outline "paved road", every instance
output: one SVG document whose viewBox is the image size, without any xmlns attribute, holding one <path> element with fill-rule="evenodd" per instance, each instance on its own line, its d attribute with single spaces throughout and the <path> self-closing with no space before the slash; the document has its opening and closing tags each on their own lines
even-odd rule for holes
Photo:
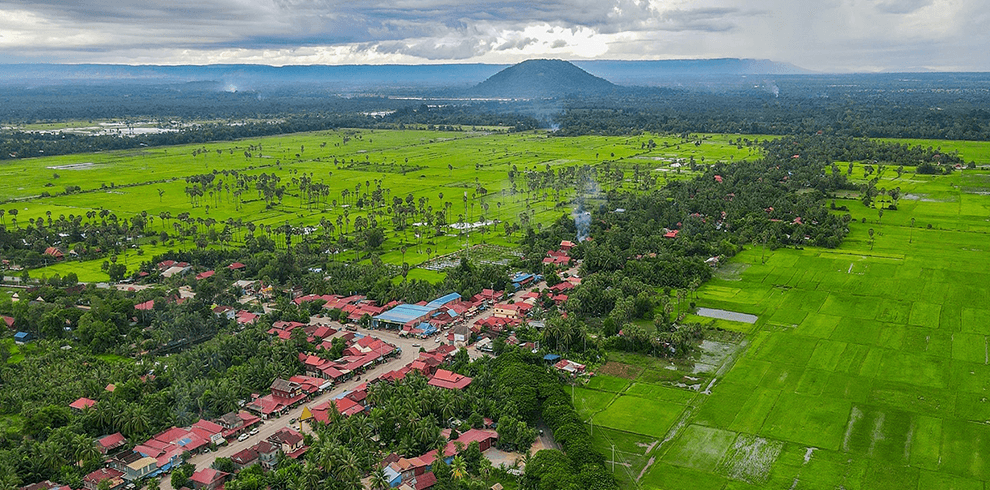
<svg viewBox="0 0 990 490">
<path fill-rule="evenodd" d="M 243 441 L 231 440 L 227 445 L 209 453 L 193 455 L 188 462 L 195 465 L 197 470 L 209 468 L 217 457 L 229 457 L 269 437 L 282 428 L 289 426 L 289 419 L 299 418 L 304 407 L 318 405 L 369 380 L 380 376 L 386 372 L 401 368 L 418 357 L 420 345 L 429 351 L 439 345 L 435 340 L 436 336 L 425 339 L 400 337 L 395 331 L 368 330 L 358 327 L 357 332 L 377 337 L 401 348 L 400 358 L 375 367 L 361 375 L 360 380 L 352 379 L 337 386 L 320 396 L 301 405 L 282 417 L 265 421 L 258 427 L 259 433 Z M 326 324 L 340 331 L 337 335 L 341 335 L 346 331 L 340 324 L 321 317 L 312 317 L 310 323 Z M 469 326 L 491 316 L 493 309 L 489 308 L 468 321 Z M 536 443 L 542 443 L 547 447 L 555 447 L 552 437 L 543 436 Z M 161 490 L 173 490 L 168 477 L 161 481 Z M 472 348 L 468 350 L 472 358 L 477 358 L 484 354 Z M 512 295 L 510 299 L 519 300 L 524 291 L 518 291 Z M 541 288 L 546 287 L 545 282 L 534 285 Z M 567 271 L 573 275 L 576 271 L 576 267 Z M 446 332 L 442 332 L 443 341 L 446 341 Z M 299 429 L 298 423 L 293 428 Z"/>
<path fill-rule="evenodd" d="M 258 426 L 259 432 L 243 441 L 232 440 L 227 444 L 210 453 L 198 454 L 192 456 L 188 462 L 196 466 L 196 470 L 209 468 L 217 457 L 230 457 L 238 452 L 248 448 L 269 437 L 279 430 L 290 425 L 288 421 L 294 418 L 299 418 L 304 407 L 318 405 L 346 391 L 351 390 L 370 379 L 373 379 L 389 371 L 401 368 L 418 357 L 419 348 L 412 345 L 422 343 L 424 340 L 399 337 L 396 333 L 389 331 L 367 330 L 358 328 L 359 333 L 366 334 L 379 338 L 395 345 L 402 349 L 399 357 L 388 362 L 377 366 L 367 371 L 360 376 L 360 380 L 352 379 L 337 386 L 320 396 L 304 403 L 280 418 L 275 418 L 264 421 L 262 425 Z M 161 490 L 173 490 L 168 477 L 161 481 Z M 320 323 L 331 324 L 335 329 L 341 325 L 320 318 Z M 299 424 L 290 424 L 298 430 Z M 424 344 L 428 349 L 433 348 Z"/>
</svg>

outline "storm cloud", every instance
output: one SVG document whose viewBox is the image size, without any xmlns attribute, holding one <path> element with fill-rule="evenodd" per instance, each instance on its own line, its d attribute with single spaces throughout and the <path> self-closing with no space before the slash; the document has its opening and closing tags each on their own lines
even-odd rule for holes
<svg viewBox="0 0 990 490">
<path fill-rule="evenodd" d="M 8 0 L 0 4 L 0 62 L 75 62 L 180 64 L 185 63 L 262 63 L 266 64 L 413 63 L 453 61 L 508 63 L 536 57 L 634 59 L 731 57 L 767 58 L 821 71 L 989 70 L 990 63 L 981 52 L 990 39 L 984 27 L 990 23 L 987 11 L 975 0 L 821 0 L 817 2 L 794 2 L 790 0 L 512 0 L 501 2 L 486 0 L 170 0 Z"/>
</svg>

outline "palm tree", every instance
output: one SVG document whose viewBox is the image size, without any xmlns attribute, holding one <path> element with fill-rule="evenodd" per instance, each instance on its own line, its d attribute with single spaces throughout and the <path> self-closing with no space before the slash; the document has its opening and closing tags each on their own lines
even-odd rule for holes
<svg viewBox="0 0 990 490">
<path fill-rule="evenodd" d="M 452 476 L 456 479 L 461 479 L 465 477 L 467 473 L 466 467 L 466 463 L 460 455 L 458 455 L 453 458 L 451 465 L 452 472 Z"/>
<path fill-rule="evenodd" d="M 390 488 L 390 483 L 387 478 L 382 468 L 372 473 L 370 484 L 372 489 L 379 490 L 386 490 Z"/>
</svg>

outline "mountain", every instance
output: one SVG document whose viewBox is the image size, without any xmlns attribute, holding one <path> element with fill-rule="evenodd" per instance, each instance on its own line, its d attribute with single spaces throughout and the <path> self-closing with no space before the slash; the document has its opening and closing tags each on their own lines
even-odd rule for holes
<svg viewBox="0 0 990 490">
<path fill-rule="evenodd" d="M 591 60 L 570 62 L 558 60 L 531 60 L 511 66 L 492 64 L 376 65 L 301 65 L 275 66 L 242 64 L 200 65 L 24 64 L 0 64 L 0 86 L 40 87 L 57 85 L 68 86 L 166 85 L 177 86 L 191 82 L 211 82 L 227 91 L 244 91 L 307 87 L 340 94 L 430 94 L 438 90 L 444 95 L 461 95 L 462 90 L 475 97 L 518 98 L 557 97 L 570 94 L 608 94 L 621 86 L 707 86 L 731 84 L 750 84 L 745 77 L 805 74 L 811 73 L 791 64 L 764 60 L 741 59 L 637 61 Z"/>
<path fill-rule="evenodd" d="M 536 59 L 522 62 L 500 71 L 481 83 L 465 92 L 467 96 L 482 98 L 502 98 L 525 99 L 554 98 L 570 95 L 598 95 L 610 93 L 617 87 L 607 80 L 592 75 L 571 63 L 561 60 Z"/>
</svg>

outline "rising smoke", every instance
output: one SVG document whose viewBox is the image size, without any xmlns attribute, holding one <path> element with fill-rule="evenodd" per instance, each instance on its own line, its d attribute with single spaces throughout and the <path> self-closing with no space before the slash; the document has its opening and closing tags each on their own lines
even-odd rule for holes
<svg viewBox="0 0 990 490">
<path fill-rule="evenodd" d="M 586 240 L 590 235 L 591 214 L 583 209 L 583 205 L 579 204 L 579 207 L 575 210 L 573 215 L 575 224 L 577 231 L 577 241 L 580 242 Z"/>
</svg>

